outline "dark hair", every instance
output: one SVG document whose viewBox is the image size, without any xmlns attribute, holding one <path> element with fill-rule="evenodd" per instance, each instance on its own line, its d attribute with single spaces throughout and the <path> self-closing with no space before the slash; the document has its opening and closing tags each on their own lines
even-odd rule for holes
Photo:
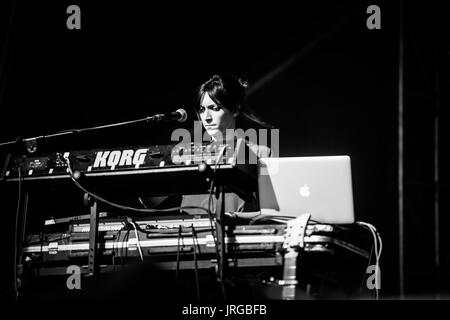
<svg viewBox="0 0 450 320">
<path fill-rule="evenodd" d="M 256 124 L 266 128 L 272 128 L 273 126 L 263 121 L 248 108 L 246 98 L 246 88 L 249 86 L 247 82 L 228 73 L 220 73 L 214 75 L 197 89 L 197 93 L 195 109 L 197 116 L 199 116 L 199 110 L 203 96 L 207 92 L 211 98 L 217 105 L 222 106 L 233 112 L 238 112 L 237 121 L 242 120 Z"/>
</svg>

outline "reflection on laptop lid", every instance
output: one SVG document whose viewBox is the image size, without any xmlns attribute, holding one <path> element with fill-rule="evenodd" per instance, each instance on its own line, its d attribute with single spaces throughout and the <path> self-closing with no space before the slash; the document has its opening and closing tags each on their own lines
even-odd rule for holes
<svg viewBox="0 0 450 320">
<path fill-rule="evenodd" d="M 258 166 L 258 183 L 261 214 L 268 215 L 297 217 L 305 213 L 311 214 L 311 219 L 320 223 L 337 224 L 347 224 L 354 223 L 354 214 L 350 156 L 321 156 L 319 157 L 295 157 L 273 158 L 260 158 Z"/>
</svg>

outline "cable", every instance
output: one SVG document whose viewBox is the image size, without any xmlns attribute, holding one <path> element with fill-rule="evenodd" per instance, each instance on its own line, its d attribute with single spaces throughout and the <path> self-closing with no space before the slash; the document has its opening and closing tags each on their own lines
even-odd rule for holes
<svg viewBox="0 0 450 320">
<path fill-rule="evenodd" d="M 382 241 L 380 236 L 378 232 L 374 226 L 369 224 L 366 225 L 368 226 L 371 231 L 374 238 L 376 255 L 377 262 L 380 259 L 382 251 Z M 377 239 L 379 243 L 379 252 L 377 249 Z"/>
<path fill-rule="evenodd" d="M 127 232 L 124 237 L 122 244 L 122 248 L 124 248 L 126 243 L 129 241 L 130 230 L 128 228 Z M 125 258 L 128 258 L 128 247 L 126 247 L 125 254 Z"/>
<path fill-rule="evenodd" d="M 177 233 L 179 232 L 178 228 L 177 231 L 170 227 L 162 227 L 160 228 L 147 230 L 143 229 L 137 224 L 136 226 L 139 231 L 148 234 L 172 234 Z M 211 229 L 203 229 L 206 227 L 202 227 L 202 229 L 195 232 L 211 232 Z M 183 226 L 181 225 L 178 226 L 183 230 Z M 185 232 L 181 231 L 183 232 L 181 233 L 187 233 Z M 192 235 L 192 234 L 193 233 L 189 234 Z M 187 226 L 186 229 L 188 228 Z"/>
<path fill-rule="evenodd" d="M 145 209 L 149 209 L 148 208 L 143 201 L 141 197 L 138 197 L 139 202 L 142 204 Z"/>
<path fill-rule="evenodd" d="M 107 204 L 113 207 L 123 210 L 144 213 L 150 213 L 171 212 L 176 210 L 178 211 L 184 209 L 199 209 L 207 212 L 207 209 L 199 206 L 190 206 L 176 207 L 164 209 L 147 209 L 137 208 L 121 205 L 110 201 L 105 199 L 100 196 L 93 193 L 89 191 L 80 184 L 74 177 L 69 158 L 64 158 L 68 167 L 69 176 L 78 188 L 79 188 L 84 192 L 88 194 L 93 198 L 99 201 Z"/>
<path fill-rule="evenodd" d="M 117 231 L 115 235 L 116 239 L 114 239 L 113 244 L 113 249 L 112 247 L 113 253 L 113 260 L 114 270 L 116 270 L 115 258 L 116 254 L 119 254 L 119 249 L 118 244 L 120 240 L 121 231 L 123 230 L 125 226 L 124 222 L 122 222 L 123 227 L 118 230 Z M 123 263 L 123 261 L 122 257 L 120 257 L 121 259 L 121 263 Z M 117 253 L 116 250 L 116 244 L 117 246 Z"/>
<path fill-rule="evenodd" d="M 215 245 L 215 251 L 217 264 L 218 268 L 220 263 L 219 250 L 217 240 L 217 230 L 214 229 L 213 224 L 213 220 L 217 222 L 217 217 L 213 217 L 213 216 L 211 212 L 211 204 L 213 201 L 212 193 L 213 193 L 214 180 L 212 178 L 211 180 L 209 193 L 208 200 L 208 210 L 207 208 L 208 215 L 210 222 L 211 228 L 211 232 Z M 217 157 L 216 156 L 215 164 L 213 172 L 215 173 L 217 169 L 220 160 L 226 147 L 226 145 L 224 145 L 219 151 L 219 153 Z M 215 205 L 214 212 L 216 213 L 217 208 Z M 222 200 L 225 201 L 225 199 Z M 221 221 L 218 222 L 221 223 Z"/>
<path fill-rule="evenodd" d="M 178 281 L 178 277 L 180 262 L 180 247 L 181 231 L 181 225 L 179 225 L 178 231 L 177 248 L 177 252 L 176 269 L 176 276 L 175 274 L 176 281 Z"/>
<path fill-rule="evenodd" d="M 374 247 L 376 259 L 375 268 L 375 278 L 376 284 L 375 291 L 377 301 L 378 299 L 378 289 L 377 285 L 378 281 L 378 270 L 379 266 L 378 257 L 379 257 L 378 252 L 378 245 L 376 235 L 373 230 L 370 226 L 366 225 L 366 227 L 368 227 L 372 234 L 374 242 Z"/>
<path fill-rule="evenodd" d="M 18 263 L 17 258 L 19 248 L 18 247 L 18 232 L 19 218 L 22 199 L 22 178 L 21 167 L 19 166 L 17 167 L 18 171 L 18 175 L 19 179 L 18 184 L 18 198 L 16 212 L 15 226 L 14 253 L 14 273 L 13 271 L 14 277 L 14 291 L 15 295 L 14 300 L 17 300 L 18 296 L 17 271 L 17 267 Z"/>
<path fill-rule="evenodd" d="M 176 207 L 164 209 L 147 209 L 137 208 L 121 205 L 107 200 L 89 191 L 79 184 L 78 180 L 77 182 L 71 175 L 71 177 L 73 181 L 76 185 L 78 187 L 83 191 L 88 194 L 95 199 L 99 201 L 122 210 L 138 212 L 143 213 L 155 213 L 177 211 L 185 209 L 199 209 L 204 211 L 208 211 L 205 208 L 197 206 L 188 206 Z"/>
<path fill-rule="evenodd" d="M 213 181 L 212 179 L 210 185 L 210 190 L 208 200 L 208 208 L 207 210 L 211 228 L 211 235 L 212 235 L 215 246 L 215 251 L 217 264 L 221 263 L 220 262 L 219 256 L 219 252 L 217 240 L 217 233 L 215 229 L 213 224 L 213 220 L 215 220 L 211 212 L 211 203 L 212 199 Z"/>
<path fill-rule="evenodd" d="M 356 223 L 360 225 L 364 226 L 369 229 L 372 235 L 374 242 L 375 256 L 376 260 L 375 269 L 375 279 L 376 283 L 375 290 L 375 297 L 377 301 L 379 298 L 379 289 L 378 284 L 381 283 L 381 277 L 379 273 L 379 264 L 381 256 L 382 250 L 382 241 L 381 237 L 378 232 L 374 226 L 370 224 L 365 222 L 361 222 L 357 221 Z M 378 241 L 380 246 L 379 248 L 379 252 L 378 249 Z M 369 262 L 370 264 L 370 259 Z"/>
<path fill-rule="evenodd" d="M 145 261 L 144 260 L 142 249 L 141 247 L 139 238 L 137 230 L 136 223 L 130 218 L 126 219 L 133 225 L 135 233 L 137 244 L 137 245 L 139 252 L 141 260 L 141 261 Z"/>
<path fill-rule="evenodd" d="M 367 270 L 371 264 L 373 254 L 374 250 L 374 245 L 372 245 L 368 259 L 368 262 L 366 267 L 365 270 Z M 364 282 L 366 278 L 366 273 L 365 271 L 361 281 L 360 288 L 360 294 L 362 294 L 362 290 L 364 285 Z"/>
<path fill-rule="evenodd" d="M 196 252 L 196 249 L 195 240 L 197 240 L 197 244 L 198 246 L 198 241 L 193 223 L 191 226 L 192 230 L 193 238 L 193 245 L 194 263 L 194 269 L 196 284 L 196 288 L 197 298 L 199 302 L 200 300 L 200 291 L 199 287 L 198 268 Z"/>
<path fill-rule="evenodd" d="M 211 230 L 211 235 L 212 235 L 215 246 L 215 252 L 217 264 L 218 267 L 220 262 L 219 255 L 219 250 L 217 240 L 217 229 L 216 231 L 213 225 L 213 221 L 217 221 L 217 219 L 212 215 L 211 208 L 211 204 L 213 201 L 212 193 L 213 193 L 214 180 L 212 179 L 211 179 L 209 192 L 208 199 L 208 206 L 207 210 L 208 216 L 210 222 Z M 215 162 L 214 173 L 215 173 L 219 162 L 221 157 L 223 153 L 226 148 L 225 144 L 220 150 Z M 214 211 L 215 213 L 217 209 L 215 205 Z"/>
<path fill-rule="evenodd" d="M 226 299 L 225 282 L 225 277 L 223 273 L 224 266 L 220 260 L 220 256 L 217 254 L 218 258 L 217 265 L 222 272 L 220 272 L 221 277 L 220 282 L 221 289 L 222 293 L 222 296 L 224 300 Z M 224 235 L 225 228 L 223 224 L 223 219 L 222 221 L 223 216 L 220 216 L 220 219 L 217 219 L 217 204 L 215 213 L 216 217 L 216 221 L 219 225 L 222 230 L 221 235 L 222 235 L 221 246 L 225 249 L 221 253 L 223 258 L 225 257 L 226 246 L 225 241 L 225 233 Z M 227 146 L 225 143 L 219 151 L 219 153 L 216 159 L 213 173 L 215 177 L 215 175 L 219 162 L 223 156 L 224 152 Z M 221 186 L 221 193 L 220 197 L 222 197 L 221 202 L 221 207 L 219 210 L 225 209 L 225 193 L 223 189 L 224 186 Z M 218 254 L 217 240 L 216 242 L 216 251 Z M 210 189 L 210 200 L 212 194 Z M 226 264 L 227 260 L 223 259 Z M 216 237 L 217 235 L 217 229 L 216 231 Z M 224 215 L 224 212 L 221 213 Z"/>
<path fill-rule="evenodd" d="M 147 213 L 164 212 L 168 212 L 176 210 L 189 209 L 199 209 L 207 212 L 210 221 L 211 229 L 211 233 L 215 242 L 215 246 L 217 265 L 219 265 L 220 261 L 218 251 L 218 246 L 216 237 L 214 233 L 214 229 L 212 221 L 211 205 L 213 185 L 213 180 L 211 181 L 209 197 L 208 204 L 208 210 L 202 207 L 196 206 L 185 206 L 166 209 L 148 209 L 135 208 L 114 203 L 103 198 L 89 191 L 80 184 L 74 177 L 69 158 L 65 158 L 65 160 L 67 165 L 69 176 L 77 187 L 95 199 L 101 202 L 105 203 L 109 205 L 123 210 Z M 221 148 L 221 149 L 215 163 L 214 172 L 215 173 L 219 162 L 222 155 L 226 148 L 226 145 Z M 138 227 L 133 223 L 137 239 L 139 251 L 142 259 L 143 260 L 142 250 L 141 250 L 138 237 L 137 232 Z M 176 276 L 178 279 L 179 257 L 179 246 L 178 244 L 177 253 L 177 271 Z M 181 237 L 181 227 L 180 225 L 179 233 L 179 237 Z M 223 287 L 223 283 L 221 280 L 221 286 Z M 220 220 L 219 223 L 223 223 Z M 127 237 L 129 234 L 128 230 Z"/>
</svg>

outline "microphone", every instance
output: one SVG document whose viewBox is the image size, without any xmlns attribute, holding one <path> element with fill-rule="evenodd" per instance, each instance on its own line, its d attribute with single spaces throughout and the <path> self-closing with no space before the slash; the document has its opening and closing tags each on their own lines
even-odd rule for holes
<svg viewBox="0 0 450 320">
<path fill-rule="evenodd" d="M 183 109 L 179 109 L 173 112 L 161 114 L 156 114 L 156 115 L 152 117 L 156 121 L 166 120 L 170 120 L 175 121 L 182 122 L 186 121 L 187 117 L 187 112 Z"/>
</svg>

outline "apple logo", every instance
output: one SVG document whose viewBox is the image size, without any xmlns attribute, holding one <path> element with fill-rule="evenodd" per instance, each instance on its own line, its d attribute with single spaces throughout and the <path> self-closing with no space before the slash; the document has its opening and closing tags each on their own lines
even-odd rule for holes
<svg viewBox="0 0 450 320">
<path fill-rule="evenodd" d="M 302 197 L 309 197 L 310 195 L 310 190 L 308 185 L 306 184 L 305 184 L 299 188 L 299 192 Z"/>
</svg>

